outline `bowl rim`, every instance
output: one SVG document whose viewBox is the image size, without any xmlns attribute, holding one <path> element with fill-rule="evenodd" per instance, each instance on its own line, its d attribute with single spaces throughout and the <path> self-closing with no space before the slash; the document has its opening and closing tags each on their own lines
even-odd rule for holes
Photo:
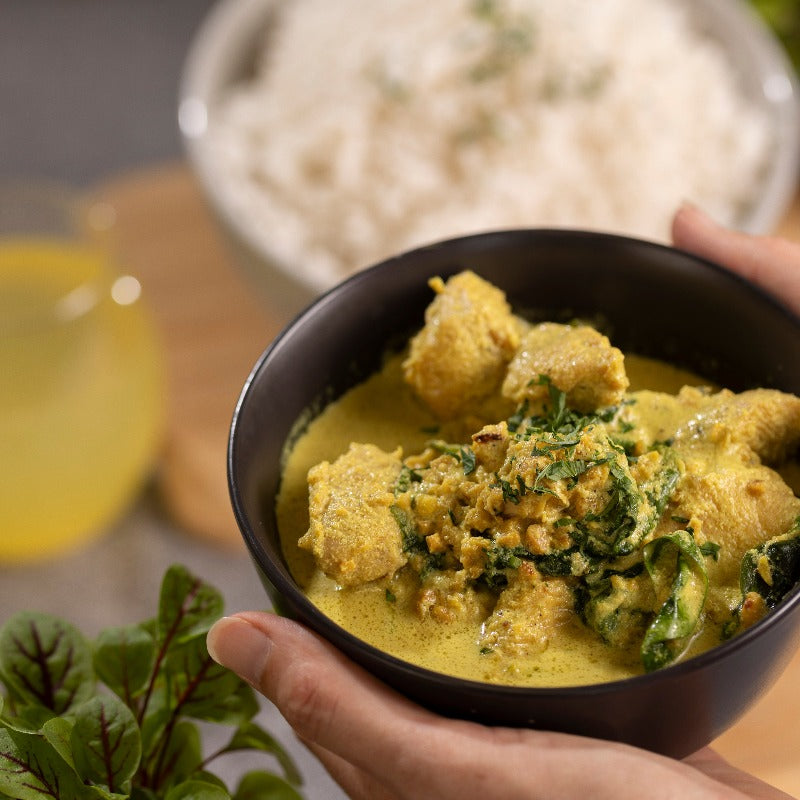
<svg viewBox="0 0 800 800">
<path fill-rule="evenodd" d="M 611 245 L 631 244 L 644 250 L 665 251 L 688 259 L 722 279 L 742 286 L 795 327 L 800 341 L 800 317 L 778 298 L 750 281 L 710 260 L 673 246 L 621 234 L 579 229 L 551 228 L 517 228 L 483 232 L 454 237 L 407 250 L 350 275 L 312 301 L 283 328 L 259 356 L 247 377 L 235 405 L 230 426 L 226 461 L 229 493 L 233 512 L 251 558 L 279 595 L 286 598 L 290 607 L 302 609 L 301 621 L 350 657 L 360 651 L 373 662 L 389 667 L 393 673 L 422 678 L 431 686 L 446 686 L 451 689 L 514 698 L 547 698 L 557 694 L 575 698 L 610 694 L 647 685 L 654 680 L 669 680 L 700 672 L 737 651 L 750 646 L 753 641 L 778 625 L 800 605 L 800 580 L 774 608 L 748 629 L 692 657 L 650 672 L 601 683 L 546 687 L 510 685 L 473 680 L 435 671 L 393 655 L 356 636 L 329 617 L 312 603 L 293 579 L 286 577 L 265 551 L 246 511 L 236 475 L 236 466 L 240 423 L 249 401 L 254 385 L 272 357 L 307 317 L 315 314 L 319 308 L 335 301 L 339 294 L 348 292 L 351 285 L 367 281 L 395 267 L 395 262 L 413 257 L 416 253 L 494 236 L 531 236 L 591 239 Z"/>
<path fill-rule="evenodd" d="M 230 68 L 231 60 L 242 60 L 242 53 L 237 49 L 242 38 L 250 44 L 259 40 L 254 31 L 262 30 L 267 21 L 287 0 L 218 0 L 198 26 L 187 52 L 178 85 L 177 123 L 184 150 L 209 204 L 227 231 L 248 256 L 264 260 L 305 291 L 317 296 L 340 281 L 334 276 L 327 278 L 301 270 L 276 252 L 266 249 L 256 221 L 238 213 L 224 190 L 220 191 L 217 182 L 217 169 L 207 151 L 208 121 L 218 94 L 228 77 L 221 68 Z M 737 227 L 749 234 L 771 234 L 785 214 L 797 192 L 800 175 L 800 79 L 783 47 L 764 21 L 746 0 L 704 0 L 700 6 L 695 0 L 680 0 L 699 28 L 707 27 L 706 21 L 712 18 L 719 31 L 735 38 L 739 45 L 737 62 L 743 58 L 762 75 L 760 98 L 774 117 L 775 143 L 771 150 L 779 157 L 767 166 L 763 187 L 758 198 L 737 221 Z"/>
</svg>

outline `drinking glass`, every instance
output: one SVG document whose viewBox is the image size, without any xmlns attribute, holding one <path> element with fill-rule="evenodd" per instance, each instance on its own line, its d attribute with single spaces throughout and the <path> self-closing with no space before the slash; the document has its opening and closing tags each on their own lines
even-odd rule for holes
<svg viewBox="0 0 800 800">
<path fill-rule="evenodd" d="M 15 564 L 58 555 L 105 532 L 133 500 L 152 472 L 161 439 L 164 405 L 162 362 L 157 334 L 143 301 L 140 282 L 115 263 L 114 248 L 109 244 L 108 216 L 65 187 L 25 184 L 0 187 L 0 563 Z"/>
</svg>

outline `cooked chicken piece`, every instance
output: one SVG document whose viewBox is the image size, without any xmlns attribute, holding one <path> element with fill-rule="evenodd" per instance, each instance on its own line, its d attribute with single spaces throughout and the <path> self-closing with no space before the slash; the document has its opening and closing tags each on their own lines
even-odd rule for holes
<svg viewBox="0 0 800 800">
<path fill-rule="evenodd" d="M 502 652 L 506 655 L 518 655 L 533 654 L 544 651 L 559 628 L 575 620 L 573 591 L 562 578 L 544 578 L 530 562 L 525 562 L 511 575 L 509 584 L 501 593 L 493 612 L 484 625 L 480 643 L 482 647 Z"/>
<path fill-rule="evenodd" d="M 482 593 L 468 581 L 464 572 L 448 570 L 433 573 L 419 590 L 414 606 L 417 614 L 420 618 L 429 618 L 440 623 L 448 623 L 467 620 L 471 620 L 477 623 L 485 619 L 490 609 L 488 592 Z"/>
<path fill-rule="evenodd" d="M 357 585 L 389 575 L 407 562 L 400 528 L 390 509 L 394 500 L 393 487 L 401 469 L 400 451 L 389 454 L 370 444 L 351 444 L 349 450 L 332 463 L 323 462 L 313 467 L 308 473 L 310 527 L 297 545 L 312 552 L 322 570 L 342 586 Z"/>
<path fill-rule="evenodd" d="M 639 452 L 644 452 L 656 442 L 670 441 L 675 435 L 676 431 L 697 413 L 699 407 L 695 401 L 705 396 L 702 391 L 693 387 L 684 387 L 677 396 L 658 391 L 644 390 L 629 393 L 626 397 L 627 402 L 620 413 L 618 419 L 629 428 L 624 435 L 625 439 L 638 444 Z"/>
<path fill-rule="evenodd" d="M 502 395 L 518 403 L 528 400 L 537 404 L 549 401 L 549 388 L 538 380 L 540 376 L 547 376 L 554 386 L 567 394 L 567 405 L 584 413 L 619 403 L 629 384 L 625 371 L 623 352 L 611 345 L 607 337 L 589 326 L 571 326 L 554 323 L 541 323 L 526 333 L 508 369 L 502 388 Z"/>
<path fill-rule="evenodd" d="M 678 431 L 679 438 L 712 438 L 718 440 L 725 435 L 731 442 L 747 446 L 767 464 L 778 464 L 797 448 L 800 443 L 800 397 L 769 389 L 755 389 L 736 394 L 725 389 L 711 396 L 697 398 L 698 413 Z M 686 400 L 690 400 L 689 393 L 682 392 Z"/>
<path fill-rule="evenodd" d="M 746 551 L 775 536 L 785 533 L 800 513 L 800 500 L 773 470 L 761 465 L 738 464 L 732 459 L 718 468 L 707 471 L 708 465 L 703 465 L 699 471 L 690 464 L 674 495 L 670 514 L 679 518 L 696 518 L 700 521 L 703 539 L 720 546 L 717 559 L 705 559 L 710 583 L 738 586 L 741 561 Z"/>
<path fill-rule="evenodd" d="M 405 379 L 418 395 L 440 419 L 451 419 L 469 409 L 474 402 L 492 394 L 501 382 L 507 364 L 519 344 L 519 322 L 513 315 L 503 292 L 468 270 L 451 277 L 445 285 L 439 278 L 430 282 L 437 295 L 426 311 L 426 324 L 411 341 L 409 355 L 403 364 Z"/>
<path fill-rule="evenodd" d="M 510 439 L 507 422 L 502 422 L 485 426 L 479 431 L 472 435 L 472 447 L 478 464 L 482 465 L 488 472 L 495 472 L 500 469 L 505 459 Z"/>
</svg>

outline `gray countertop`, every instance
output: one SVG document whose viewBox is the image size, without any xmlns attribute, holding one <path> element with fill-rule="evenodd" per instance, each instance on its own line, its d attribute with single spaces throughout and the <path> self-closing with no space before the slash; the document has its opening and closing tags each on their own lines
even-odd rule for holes
<svg viewBox="0 0 800 800">
<path fill-rule="evenodd" d="M 176 121 L 176 99 L 181 68 L 191 37 L 214 0 L 0 0 L 0 179 L 44 179 L 82 187 L 113 178 L 116 174 L 183 157 Z M 145 491 L 123 517 L 95 542 L 66 557 L 22 567 L 0 566 L 0 622 L 22 608 L 58 613 L 92 636 L 104 627 L 143 620 L 155 614 L 160 579 L 170 563 L 181 562 L 222 591 L 229 611 L 267 606 L 266 596 L 245 554 L 224 552 L 187 536 L 168 519 L 153 491 Z M 277 713 L 265 703 L 260 720 L 279 738 L 297 760 L 305 779 L 305 797 L 332 800 L 344 796 L 296 739 Z M 231 756 L 218 769 L 230 781 L 246 766 L 245 759 Z M 0 449 L 0 458 L 11 457 Z"/>
<path fill-rule="evenodd" d="M 84 185 L 125 169 L 181 155 L 175 109 L 180 71 L 190 39 L 214 0 L 0 0 L 0 178 L 39 176 Z"/>
</svg>

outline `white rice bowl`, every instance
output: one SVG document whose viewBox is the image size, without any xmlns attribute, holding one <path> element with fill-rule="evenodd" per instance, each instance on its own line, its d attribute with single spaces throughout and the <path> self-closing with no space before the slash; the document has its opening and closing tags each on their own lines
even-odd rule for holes
<svg viewBox="0 0 800 800">
<path fill-rule="evenodd" d="M 213 184 L 230 216 L 242 218 L 260 248 L 291 268 L 302 282 L 321 290 L 362 267 L 414 246 L 470 232 L 512 227 L 563 226 L 605 230 L 666 242 L 672 213 L 684 200 L 695 202 L 725 224 L 735 225 L 761 188 L 776 142 L 776 129 L 764 106 L 750 100 L 720 43 L 698 31 L 685 5 L 671 0 L 338 0 L 297 0 L 280 4 L 260 43 L 255 75 L 227 88 L 208 110 L 204 161 L 213 164 Z"/>
</svg>

